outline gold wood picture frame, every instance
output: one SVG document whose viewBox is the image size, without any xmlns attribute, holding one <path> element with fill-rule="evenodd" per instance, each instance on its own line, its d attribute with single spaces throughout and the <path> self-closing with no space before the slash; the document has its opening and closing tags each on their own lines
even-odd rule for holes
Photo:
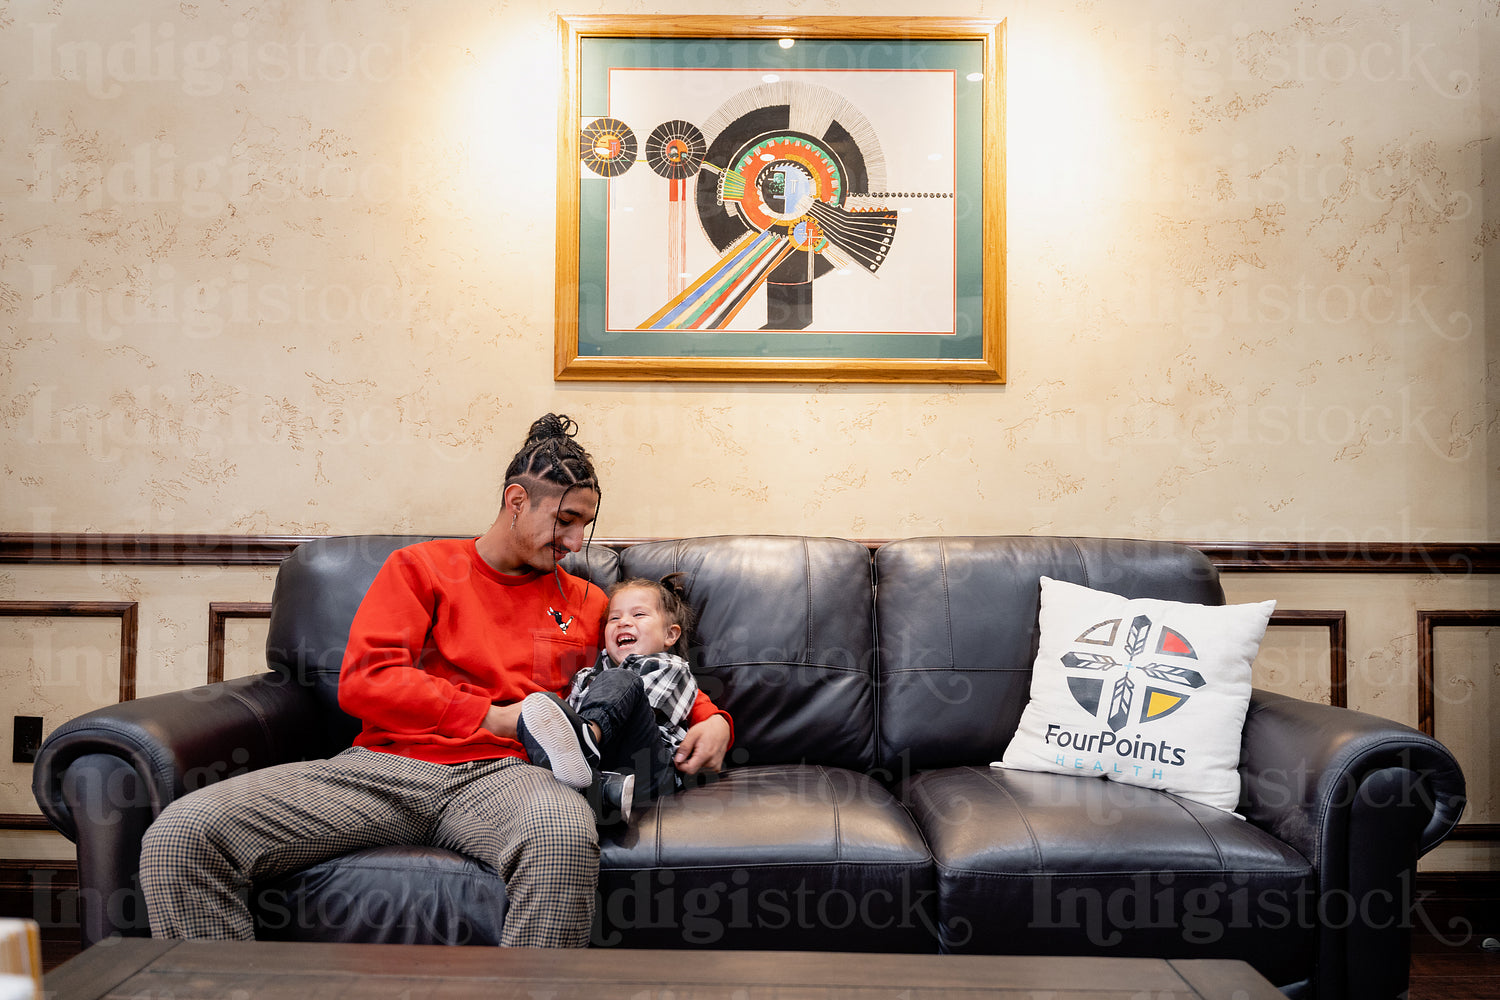
<svg viewBox="0 0 1500 1000">
<path fill-rule="evenodd" d="M 558 17 L 561 66 L 558 161 L 555 375 L 557 380 L 997 383 L 1005 380 L 1004 21 L 978 19 L 849 17 L 565 16 Z"/>
</svg>

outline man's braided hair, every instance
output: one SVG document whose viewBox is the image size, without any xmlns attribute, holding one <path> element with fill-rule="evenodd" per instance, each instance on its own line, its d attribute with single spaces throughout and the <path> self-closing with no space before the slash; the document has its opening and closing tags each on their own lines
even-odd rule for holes
<svg viewBox="0 0 1500 1000">
<path fill-rule="evenodd" d="M 533 501 L 554 490 L 560 494 L 558 504 L 560 509 L 568 493 L 574 489 L 589 489 L 602 499 L 602 491 L 590 457 L 574 437 L 579 427 L 569 416 L 549 413 L 533 422 L 522 447 L 512 460 L 506 472 L 505 489 L 514 484 L 522 486 Z M 561 596 L 568 600 L 559 575 L 560 565 L 554 565 L 553 576 Z M 589 545 L 592 541 L 594 521 L 590 523 Z M 554 520 L 554 545 L 556 538 L 556 524 Z"/>
<path fill-rule="evenodd" d="M 564 493 L 576 488 L 588 489 L 602 495 L 598 478 L 589 455 L 576 440 L 577 424 L 568 416 L 549 413 L 533 422 L 522 447 L 512 460 L 506 472 L 505 487 L 518 483 L 530 494 L 537 491 L 550 492 L 554 489 Z"/>
</svg>

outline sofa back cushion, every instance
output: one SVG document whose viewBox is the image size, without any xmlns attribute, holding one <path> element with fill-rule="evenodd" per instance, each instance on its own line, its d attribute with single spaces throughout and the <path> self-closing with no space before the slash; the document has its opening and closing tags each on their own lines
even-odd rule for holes
<svg viewBox="0 0 1500 1000">
<path fill-rule="evenodd" d="M 898 774 L 929 768 L 986 763 L 1001 758 L 1029 698 L 1031 672 L 1037 649 L 1040 579 L 1043 575 L 1131 598 L 1151 598 L 1217 605 L 1225 601 L 1215 568 L 1202 553 L 1182 545 L 1134 540 L 1033 536 L 909 538 L 882 546 L 875 555 L 876 635 L 879 650 L 879 765 Z"/>
<path fill-rule="evenodd" d="M 868 547 L 854 541 L 825 538 L 741 535 L 638 543 L 622 553 L 623 576 L 656 579 L 673 572 L 685 573 L 688 597 L 699 617 L 688 655 L 702 690 L 734 718 L 736 737 L 727 764 L 817 763 L 868 771 L 873 765 L 875 749 L 871 564 Z"/>
<path fill-rule="evenodd" d="M 274 587 L 266 650 L 269 668 L 312 690 L 337 721 L 330 739 L 334 746 L 347 746 L 358 729 L 358 723 L 339 709 L 337 699 L 338 679 L 351 622 L 364 596 L 387 557 L 396 549 L 440 536 L 366 535 L 316 539 L 298 546 L 280 566 Z M 619 577 L 619 554 L 612 549 L 598 544 L 567 556 L 562 568 L 606 588 Z"/>
</svg>

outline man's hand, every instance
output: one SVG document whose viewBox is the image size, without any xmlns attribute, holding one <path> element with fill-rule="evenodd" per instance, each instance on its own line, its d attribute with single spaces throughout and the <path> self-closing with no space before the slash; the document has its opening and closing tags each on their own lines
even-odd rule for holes
<svg viewBox="0 0 1500 1000">
<path fill-rule="evenodd" d="M 723 716 L 715 715 L 691 727 L 687 732 L 674 758 L 675 767 L 683 774 L 692 775 L 706 770 L 716 772 L 720 770 L 731 739 L 731 728 Z"/>
<path fill-rule="evenodd" d="M 492 705 L 481 724 L 482 728 L 486 729 L 498 736 L 514 740 L 518 738 L 517 723 L 520 717 L 521 704 L 517 702 L 512 704 L 502 705 Z"/>
</svg>

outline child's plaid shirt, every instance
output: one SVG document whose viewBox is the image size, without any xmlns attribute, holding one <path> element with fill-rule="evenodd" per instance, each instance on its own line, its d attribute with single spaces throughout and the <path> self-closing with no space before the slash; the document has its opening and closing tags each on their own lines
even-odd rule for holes
<svg viewBox="0 0 1500 1000">
<path fill-rule="evenodd" d="M 584 702 L 587 689 L 596 675 L 605 669 L 625 669 L 633 671 L 641 677 L 647 698 L 655 713 L 658 727 L 663 741 L 674 755 L 686 735 L 686 723 L 696 698 L 698 687 L 686 659 L 667 652 L 652 654 L 630 654 L 617 666 L 605 650 L 601 650 L 595 664 L 582 669 L 574 676 L 567 700 L 575 710 Z"/>
</svg>

